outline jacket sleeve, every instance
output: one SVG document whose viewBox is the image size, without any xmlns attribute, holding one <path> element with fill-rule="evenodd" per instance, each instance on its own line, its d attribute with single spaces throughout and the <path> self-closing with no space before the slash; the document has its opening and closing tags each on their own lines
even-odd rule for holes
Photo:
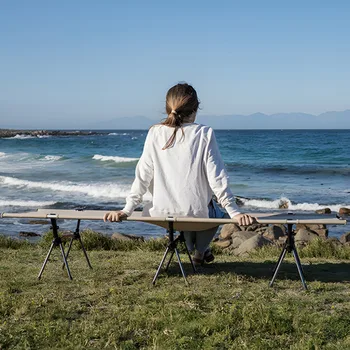
<svg viewBox="0 0 350 350">
<path fill-rule="evenodd" d="M 131 187 L 130 192 L 126 199 L 126 205 L 122 210 L 126 215 L 130 216 L 135 209 L 143 200 L 143 196 L 147 191 L 153 178 L 154 173 L 153 162 L 151 154 L 152 138 L 151 131 L 149 131 L 146 139 L 142 155 L 137 164 L 135 172 L 135 178 Z"/>
<path fill-rule="evenodd" d="M 210 128 L 208 132 L 208 144 L 206 150 L 205 159 L 205 166 L 208 180 L 209 184 L 219 203 L 227 212 L 231 218 L 239 214 L 240 213 L 236 204 L 235 199 L 229 187 L 229 178 L 217 144 L 216 138 L 213 130 Z"/>
</svg>

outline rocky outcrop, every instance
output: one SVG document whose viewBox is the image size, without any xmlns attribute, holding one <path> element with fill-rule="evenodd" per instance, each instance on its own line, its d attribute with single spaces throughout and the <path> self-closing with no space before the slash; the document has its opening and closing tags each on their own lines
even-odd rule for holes
<svg viewBox="0 0 350 350">
<path fill-rule="evenodd" d="M 346 242 L 350 242 L 350 232 L 348 232 L 344 233 L 340 238 L 339 241 L 343 244 L 348 243 Z"/>
<path fill-rule="evenodd" d="M 263 224 L 255 224 L 248 226 L 239 226 L 236 224 L 227 224 L 222 227 L 219 239 L 214 244 L 223 249 L 228 249 L 233 254 L 239 256 L 245 256 L 251 251 L 264 245 L 270 244 L 274 244 L 274 239 L 279 240 L 279 238 L 285 235 L 286 229 L 282 224 L 283 228 L 279 225 L 270 226 Z"/>
<path fill-rule="evenodd" d="M 52 224 L 49 221 L 45 220 L 31 220 L 27 223 L 35 225 L 47 225 Z"/>
<path fill-rule="evenodd" d="M 19 236 L 24 237 L 35 237 L 40 236 L 40 234 L 33 232 L 21 231 L 20 233 L 19 231 Z"/>
<path fill-rule="evenodd" d="M 255 224 L 245 227 L 234 224 L 227 224 L 222 227 L 220 234 L 214 244 L 223 249 L 235 255 L 240 256 L 246 255 L 253 250 L 265 245 L 270 245 L 283 246 L 287 238 L 287 229 L 285 225 L 269 225 Z M 312 224 L 308 225 L 302 224 L 297 224 L 293 233 L 294 238 L 297 246 L 301 247 L 305 246 L 310 242 L 317 238 L 328 239 L 328 230 L 326 225 L 318 224 Z M 340 245 L 343 244 L 350 244 L 350 231 L 341 237 L 340 240 L 332 237 L 330 240 L 334 241 L 334 244 Z"/>
<path fill-rule="evenodd" d="M 223 226 L 221 230 L 220 235 L 219 237 L 223 240 L 229 239 L 233 234 L 234 233 L 241 230 L 240 226 L 239 226 L 236 224 L 227 224 Z"/>
<path fill-rule="evenodd" d="M 117 231 L 115 234 L 114 232 L 112 236 L 111 237 L 112 240 L 131 241 L 134 240 L 139 240 L 144 241 L 144 237 L 142 236 L 130 234 L 118 233 Z"/>
<path fill-rule="evenodd" d="M 315 211 L 317 214 L 331 214 L 331 209 L 329 208 L 322 208 L 324 209 L 319 209 Z"/>
<path fill-rule="evenodd" d="M 233 251 L 234 255 L 239 256 L 246 256 L 250 252 L 265 245 L 272 244 L 273 244 L 271 241 L 265 238 L 259 234 L 257 234 L 243 242 L 240 246 Z"/>
<path fill-rule="evenodd" d="M 295 240 L 296 242 L 300 241 L 305 242 L 309 242 L 319 237 L 318 236 L 316 233 L 315 233 L 305 228 L 300 228 L 295 235 Z"/>
<path fill-rule="evenodd" d="M 339 209 L 339 215 L 350 215 L 350 208 L 347 208 L 343 207 Z"/>
<path fill-rule="evenodd" d="M 320 224 L 313 224 L 307 225 L 303 224 L 299 224 L 297 225 L 296 226 L 296 230 L 305 229 L 306 229 L 311 232 L 317 234 L 319 237 L 326 238 L 328 237 L 328 230 L 326 227 L 326 225 Z"/>
<path fill-rule="evenodd" d="M 0 129 L 0 138 L 6 138 L 15 137 L 16 135 L 20 135 L 36 137 L 51 136 L 74 136 L 89 135 L 93 135 L 102 134 L 102 132 L 88 131 L 75 131 L 53 130 L 22 130 L 4 129 Z"/>
</svg>

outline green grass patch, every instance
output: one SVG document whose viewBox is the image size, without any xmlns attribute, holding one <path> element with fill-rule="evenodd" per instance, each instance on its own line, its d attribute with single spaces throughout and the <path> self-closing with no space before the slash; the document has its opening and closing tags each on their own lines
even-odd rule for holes
<svg viewBox="0 0 350 350">
<path fill-rule="evenodd" d="M 17 239 L 10 237 L 5 236 L 0 234 L 0 248 L 1 248 L 21 249 L 30 247 L 33 245 L 27 240 L 23 240 Z"/>
<path fill-rule="evenodd" d="M 136 239 L 126 240 L 114 240 L 109 236 L 97 232 L 89 229 L 81 231 L 81 237 L 86 250 L 119 250 L 124 251 L 137 250 L 147 250 L 151 251 L 164 250 L 166 246 L 167 242 L 167 238 L 159 238 L 155 239 L 153 238 L 145 241 Z M 51 244 L 53 237 L 52 231 L 45 233 L 38 244 L 42 247 L 47 247 Z M 80 243 L 76 240 L 74 240 L 72 248 L 76 250 L 76 249 L 80 249 Z M 68 238 L 63 242 L 67 243 L 71 238 Z"/>
<path fill-rule="evenodd" d="M 302 259 L 309 290 L 303 291 L 293 259 L 289 254 L 283 263 L 273 289 L 268 286 L 276 256 L 268 256 L 268 249 L 263 252 L 267 255 L 244 258 L 239 258 L 225 254 L 216 254 L 216 262 L 201 269 L 197 275 L 192 274 L 188 259 L 182 255 L 190 286 L 185 285 L 177 264 L 172 262 L 168 274 L 162 273 L 155 287 L 150 282 L 163 254 L 164 244 L 132 241 L 135 246 L 111 246 L 103 238 L 84 232 L 82 236 L 88 248 L 93 270 L 88 268 L 82 252 L 76 248 L 71 252 L 69 260 L 73 281 L 68 280 L 58 249 L 54 250 L 41 280 L 36 278 L 47 252 L 51 239 L 40 245 L 26 245 L 24 249 L 0 247 L 0 349 L 198 349 L 293 349 L 350 349 L 350 262 L 345 260 L 308 257 Z M 269 252 L 279 255 L 280 249 Z"/>
</svg>

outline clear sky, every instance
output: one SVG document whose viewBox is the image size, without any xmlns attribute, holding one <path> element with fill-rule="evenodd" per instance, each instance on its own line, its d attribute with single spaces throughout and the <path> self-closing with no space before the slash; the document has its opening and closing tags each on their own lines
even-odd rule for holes
<svg viewBox="0 0 350 350">
<path fill-rule="evenodd" d="M 350 109 L 350 1 L 314 1 L 310 0 L 298 1 L 189 1 L 78 0 L 32 1 L 5 0 L 0 2 L 0 126 L 31 120 L 35 124 L 49 120 L 61 119 L 61 126 L 83 126 L 85 122 L 140 115 L 158 119 L 163 111 L 166 90 L 179 81 L 187 81 L 195 87 L 202 102 L 202 114 L 211 115 L 292 112 L 319 114 L 326 111 Z"/>
</svg>

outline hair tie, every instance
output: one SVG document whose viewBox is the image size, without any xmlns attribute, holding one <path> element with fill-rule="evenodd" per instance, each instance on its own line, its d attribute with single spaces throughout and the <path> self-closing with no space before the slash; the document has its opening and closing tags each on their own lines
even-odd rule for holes
<svg viewBox="0 0 350 350">
<path fill-rule="evenodd" d="M 172 110 L 170 114 L 178 115 L 176 114 L 178 113 L 174 110 Z"/>
</svg>

